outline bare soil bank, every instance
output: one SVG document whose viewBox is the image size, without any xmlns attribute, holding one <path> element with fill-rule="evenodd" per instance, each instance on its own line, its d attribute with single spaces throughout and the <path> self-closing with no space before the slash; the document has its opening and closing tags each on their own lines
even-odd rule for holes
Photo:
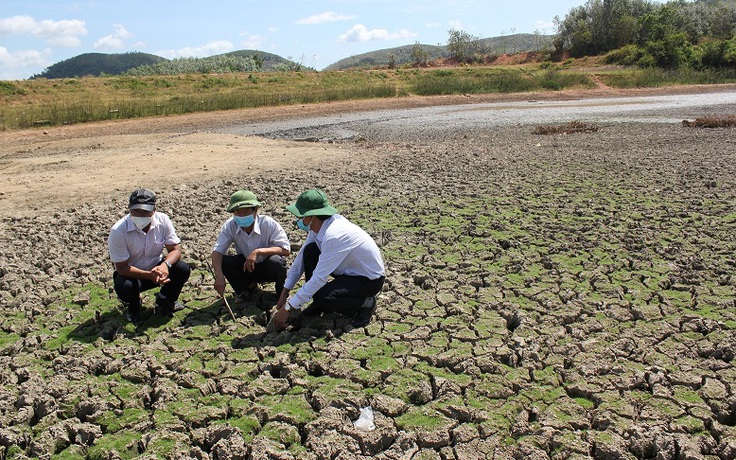
<svg viewBox="0 0 736 460">
<path fill-rule="evenodd" d="M 301 143 L 275 142 L 259 138 L 210 133 L 210 128 L 241 123 L 254 123 L 302 117 L 339 115 L 348 112 L 487 102 L 529 100 L 571 100 L 583 98 L 709 92 L 733 89 L 736 85 L 714 85 L 647 89 L 619 90 L 602 87 L 594 90 L 535 93 L 460 96 L 418 97 L 340 102 L 299 106 L 290 106 L 196 114 L 165 118 L 151 118 L 8 132 L 0 132 L 0 180 L 3 184 L 0 194 L 0 215 L 26 215 L 43 210 L 64 208 L 69 203 L 107 198 L 127 191 L 132 183 L 152 183 L 164 188 L 200 180 L 220 178 L 237 169 L 245 167 L 249 173 L 272 172 L 300 166 L 310 167 L 323 163 L 345 163 L 340 149 L 329 146 Z"/>
</svg>

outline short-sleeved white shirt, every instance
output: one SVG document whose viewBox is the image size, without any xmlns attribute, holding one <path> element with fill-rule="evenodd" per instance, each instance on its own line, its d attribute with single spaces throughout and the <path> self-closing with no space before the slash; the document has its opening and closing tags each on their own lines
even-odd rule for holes
<svg viewBox="0 0 736 460">
<path fill-rule="evenodd" d="M 255 220 L 253 228 L 249 235 L 244 228 L 237 224 L 231 216 L 223 225 L 212 250 L 224 255 L 227 255 L 229 249 L 234 243 L 235 249 L 237 254 L 249 255 L 255 250 L 261 248 L 279 247 L 290 251 L 290 243 L 285 231 L 277 221 L 269 216 L 257 214 Z M 266 259 L 264 256 L 259 256 L 256 262 L 259 263 Z"/>
<path fill-rule="evenodd" d="M 160 263 L 165 245 L 179 244 L 181 240 L 177 235 L 170 219 L 166 214 L 159 212 L 154 212 L 148 232 L 144 232 L 137 228 L 128 214 L 114 224 L 111 230 L 108 240 L 108 246 L 110 257 L 113 263 L 128 261 L 128 265 L 143 270 L 150 270 Z"/>
</svg>

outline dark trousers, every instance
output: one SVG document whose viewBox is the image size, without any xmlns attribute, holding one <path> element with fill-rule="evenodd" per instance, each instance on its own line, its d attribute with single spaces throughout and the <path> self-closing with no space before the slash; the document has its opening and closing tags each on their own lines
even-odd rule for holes
<svg viewBox="0 0 736 460">
<path fill-rule="evenodd" d="M 124 277 L 116 271 L 113 273 L 114 287 L 115 291 L 118 297 L 122 302 L 127 304 L 132 311 L 136 311 L 140 309 L 140 293 L 160 286 L 149 280 Z M 169 272 L 169 282 L 163 285 L 159 291 L 159 295 L 166 298 L 167 303 L 172 305 L 177 301 L 183 287 L 190 275 L 191 267 L 185 262 L 180 259 L 177 263 L 173 264 Z"/>
<path fill-rule="evenodd" d="M 254 283 L 261 283 L 274 282 L 276 294 L 279 295 L 283 289 L 287 274 L 286 265 L 286 260 L 283 256 L 277 255 L 272 256 L 260 263 L 256 263 L 253 272 L 244 271 L 244 266 L 246 258 L 244 255 L 224 255 L 222 262 L 222 270 L 223 274 L 237 295 L 241 294 Z"/>
<path fill-rule="evenodd" d="M 363 305 L 367 298 L 377 295 L 381 290 L 384 283 L 384 276 L 373 280 L 363 276 L 333 275 L 333 279 L 329 281 L 314 294 L 311 306 L 305 310 L 305 314 L 313 314 L 335 312 L 352 318 Z M 311 243 L 303 248 L 303 260 L 305 272 L 305 277 L 307 281 L 311 278 L 319 260 L 321 253 L 316 243 Z"/>
</svg>

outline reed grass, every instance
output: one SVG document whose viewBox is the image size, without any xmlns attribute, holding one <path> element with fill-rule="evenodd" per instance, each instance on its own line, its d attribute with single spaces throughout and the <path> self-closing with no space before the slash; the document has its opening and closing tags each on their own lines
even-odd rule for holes
<svg viewBox="0 0 736 460">
<path fill-rule="evenodd" d="M 394 69 L 316 72 L 288 72 L 209 74 L 190 74 L 142 77 L 116 76 L 48 80 L 0 81 L 0 130 L 20 129 L 50 125 L 60 125 L 119 119 L 174 115 L 199 112 L 363 99 L 401 97 L 409 94 L 434 95 L 501 93 L 588 88 L 594 85 L 590 72 L 536 64 L 527 66 L 462 67 L 443 69 Z M 720 71 L 667 71 L 655 69 L 621 70 L 595 72 L 598 78 L 613 87 L 646 87 L 679 84 L 735 82 L 736 70 Z"/>
<path fill-rule="evenodd" d="M 594 84 L 588 76 L 581 74 L 556 70 L 543 70 L 531 71 L 524 68 L 503 68 L 499 69 L 472 69 L 436 70 L 418 78 L 412 87 L 414 93 L 421 95 L 475 94 L 484 93 L 506 93 L 525 92 L 541 90 L 558 90 L 575 87 L 592 87 Z"/>
<path fill-rule="evenodd" d="M 683 69 L 669 70 L 657 68 L 647 68 L 643 69 L 634 69 L 609 73 L 603 73 L 599 75 L 600 80 L 609 86 L 619 88 L 634 88 L 657 87 L 672 85 L 705 84 L 713 84 L 732 83 L 736 82 L 736 69 L 706 69 L 701 71 L 690 69 Z"/>
</svg>

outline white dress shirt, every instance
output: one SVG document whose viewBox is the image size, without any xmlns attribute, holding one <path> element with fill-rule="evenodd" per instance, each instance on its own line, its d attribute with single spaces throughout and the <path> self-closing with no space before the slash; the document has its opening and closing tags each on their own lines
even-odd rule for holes
<svg viewBox="0 0 736 460">
<path fill-rule="evenodd" d="M 128 214 L 114 224 L 108 238 L 108 246 L 110 257 L 113 263 L 128 261 L 128 265 L 143 270 L 150 270 L 161 262 L 163 251 L 166 245 L 179 244 L 181 240 L 177 235 L 170 219 L 166 214 L 154 211 L 148 232 L 138 229 Z"/>
<path fill-rule="evenodd" d="M 361 228 L 339 214 L 335 215 L 324 221 L 319 232 L 309 231 L 306 241 L 289 269 L 285 283 L 286 289 L 293 289 L 304 272 L 303 254 L 303 248 L 315 241 L 321 252 L 318 263 L 311 277 L 288 301 L 291 308 L 298 309 L 310 300 L 317 291 L 326 284 L 330 275 L 338 275 L 363 276 L 373 281 L 385 274 L 383 260 L 378 247 L 370 235 Z"/>
<path fill-rule="evenodd" d="M 255 250 L 261 248 L 279 247 L 290 251 L 290 243 L 285 231 L 277 221 L 269 216 L 257 214 L 255 218 L 253 229 L 249 234 L 231 217 L 224 223 L 219 234 L 213 250 L 223 255 L 227 255 L 229 249 L 234 243 L 236 253 L 248 256 Z M 265 256 L 259 256 L 256 262 L 259 263 L 265 260 Z"/>
</svg>

